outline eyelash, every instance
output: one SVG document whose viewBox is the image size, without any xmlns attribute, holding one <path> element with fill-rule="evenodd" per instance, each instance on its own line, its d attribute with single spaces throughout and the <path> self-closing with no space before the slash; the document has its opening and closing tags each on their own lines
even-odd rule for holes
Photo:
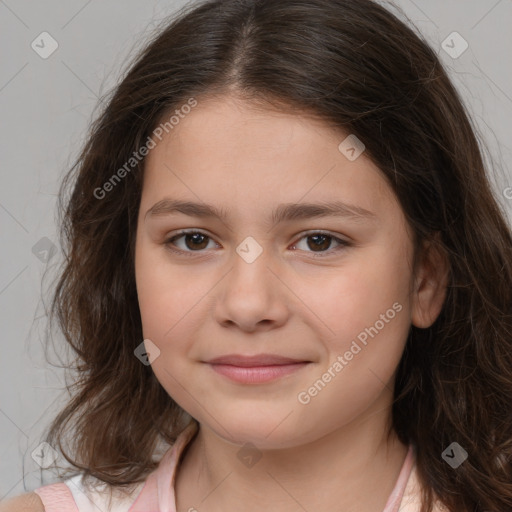
<svg viewBox="0 0 512 512">
<path fill-rule="evenodd" d="M 340 244 L 337 248 L 325 250 L 318 253 L 311 251 L 312 256 L 316 258 L 323 258 L 331 255 L 331 254 L 352 246 L 352 243 L 334 236 L 331 233 L 322 231 L 310 231 L 302 235 L 303 236 L 297 241 L 316 235 L 323 235 L 335 241 Z M 194 251 L 177 249 L 172 247 L 174 241 L 188 234 L 200 234 L 211 240 L 214 240 L 207 234 L 198 230 L 182 230 L 177 234 L 165 240 L 164 244 L 168 250 L 178 254 L 193 257 L 193 254 L 203 252 L 203 250 Z M 310 252 L 309 250 L 304 252 Z"/>
</svg>

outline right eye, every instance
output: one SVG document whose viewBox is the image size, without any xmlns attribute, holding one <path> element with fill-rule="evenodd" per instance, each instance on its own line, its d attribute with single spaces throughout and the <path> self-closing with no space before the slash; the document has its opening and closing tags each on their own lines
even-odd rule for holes
<svg viewBox="0 0 512 512">
<path fill-rule="evenodd" d="M 182 230 L 180 233 L 164 240 L 164 245 L 170 250 L 177 253 L 203 252 L 200 250 L 207 248 L 209 241 L 214 242 L 207 234 L 196 230 Z M 179 240 L 182 241 L 181 247 L 174 242 Z M 173 248 L 178 246 L 178 249 Z"/>
</svg>

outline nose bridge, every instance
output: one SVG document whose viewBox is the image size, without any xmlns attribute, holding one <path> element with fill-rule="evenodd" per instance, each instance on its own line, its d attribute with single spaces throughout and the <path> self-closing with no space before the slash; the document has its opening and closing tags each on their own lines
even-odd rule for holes
<svg viewBox="0 0 512 512">
<path fill-rule="evenodd" d="M 243 293 L 265 295 L 269 295 L 275 285 L 275 278 L 269 269 L 271 252 L 268 247 L 265 248 L 254 237 L 250 236 L 244 239 L 236 248 L 231 260 L 232 266 L 231 278 L 227 279 L 233 283 L 234 291 L 240 290 Z"/>
<path fill-rule="evenodd" d="M 218 321 L 222 323 L 234 323 L 245 329 L 251 330 L 255 329 L 258 323 L 263 321 L 281 324 L 285 319 L 287 312 L 286 302 L 279 281 L 271 270 L 271 250 L 265 249 L 253 237 L 247 237 L 236 248 L 230 260 L 231 270 L 225 279 L 221 288 L 221 293 L 217 296 L 216 311 Z"/>
</svg>

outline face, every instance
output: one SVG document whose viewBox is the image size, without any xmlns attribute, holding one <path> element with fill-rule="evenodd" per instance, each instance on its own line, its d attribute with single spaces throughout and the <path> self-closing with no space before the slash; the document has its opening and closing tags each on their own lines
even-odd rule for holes
<svg viewBox="0 0 512 512">
<path fill-rule="evenodd" d="M 220 436 L 235 443 L 252 442 L 263 448 L 292 447 L 317 439 L 347 425 L 391 400 L 394 374 L 404 348 L 414 309 L 411 297 L 412 236 L 401 209 L 379 169 L 363 153 L 355 160 L 338 148 L 347 135 L 306 117 L 256 109 L 234 97 L 201 101 L 169 131 L 147 156 L 137 229 L 135 273 L 144 337 L 161 351 L 151 364 L 155 375 L 171 397 L 194 418 Z M 269 362 L 247 363 L 254 368 L 207 363 L 226 355 L 256 356 L 265 354 L 294 360 L 269 368 Z M 338 205 L 331 214 L 325 205 Z M 191 203 L 180 207 L 175 201 Z"/>
</svg>

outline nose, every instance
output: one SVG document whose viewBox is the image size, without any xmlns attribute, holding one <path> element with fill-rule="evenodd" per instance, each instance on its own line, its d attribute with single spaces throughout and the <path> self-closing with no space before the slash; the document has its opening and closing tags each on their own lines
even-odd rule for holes
<svg viewBox="0 0 512 512">
<path fill-rule="evenodd" d="M 235 252 L 233 256 L 231 270 L 219 284 L 217 294 L 215 298 L 215 319 L 223 327 L 237 328 L 246 332 L 267 331 L 284 325 L 289 317 L 289 309 L 290 299 L 287 295 L 287 289 L 277 276 L 275 271 L 270 268 L 271 262 L 264 251 L 256 260 L 249 262 L 245 260 Z"/>
</svg>

